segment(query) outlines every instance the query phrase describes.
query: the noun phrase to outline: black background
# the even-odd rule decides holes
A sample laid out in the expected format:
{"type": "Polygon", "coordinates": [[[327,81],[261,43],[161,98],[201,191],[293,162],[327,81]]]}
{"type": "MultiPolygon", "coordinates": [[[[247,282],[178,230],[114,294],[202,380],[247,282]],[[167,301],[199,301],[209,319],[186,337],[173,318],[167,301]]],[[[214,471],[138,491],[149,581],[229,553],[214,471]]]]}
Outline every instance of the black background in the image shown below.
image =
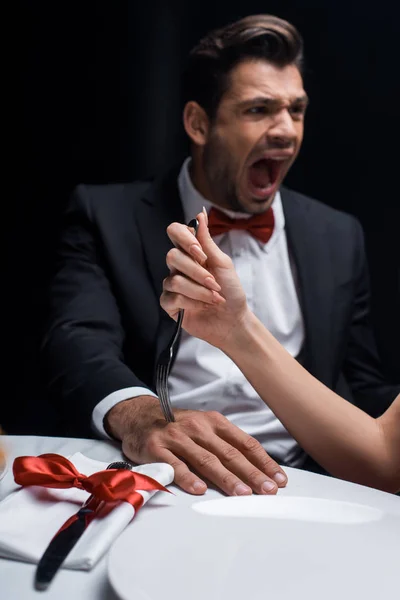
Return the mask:
{"type": "Polygon", "coordinates": [[[305,85],[311,101],[306,120],[306,134],[302,150],[286,181],[293,188],[359,217],[365,231],[372,285],[373,318],[380,352],[389,378],[400,381],[400,266],[399,221],[400,67],[400,5],[389,0],[373,2],[355,0],[255,2],[199,3],[162,1],[144,2],[13,2],[3,26],[7,35],[6,69],[3,73],[3,94],[8,101],[3,113],[3,130],[12,133],[4,138],[5,164],[2,210],[2,232],[7,245],[3,286],[3,388],[0,421],[8,432],[45,431],[40,409],[44,401],[38,357],[40,330],[45,314],[45,291],[51,272],[60,217],[73,187],[78,183],[121,181],[151,176],[184,154],[186,147],[181,125],[180,75],[187,52],[207,30],[252,13],[268,12],[290,20],[303,33],[307,66],[305,85]]]}

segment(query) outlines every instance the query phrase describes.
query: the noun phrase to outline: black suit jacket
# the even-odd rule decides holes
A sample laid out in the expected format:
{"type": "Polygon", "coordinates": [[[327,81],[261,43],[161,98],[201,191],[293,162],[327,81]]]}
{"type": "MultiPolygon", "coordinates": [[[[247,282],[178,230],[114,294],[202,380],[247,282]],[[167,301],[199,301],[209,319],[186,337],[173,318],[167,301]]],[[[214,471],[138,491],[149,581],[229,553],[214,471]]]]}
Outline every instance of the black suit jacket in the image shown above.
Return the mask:
{"type": "MultiPolygon", "coordinates": [[[[165,257],[171,245],[166,233],[167,225],[175,220],[182,222],[184,217],[177,186],[177,172],[172,172],[158,181],[100,186],[78,186],[65,215],[57,269],[50,289],[50,316],[43,344],[43,355],[48,386],[52,397],[64,410],[68,433],[78,436],[91,436],[90,422],[94,406],[112,391],[131,386],[154,388],[153,380],[156,355],[169,338],[174,322],[161,310],[159,302],[163,278],[168,274],[165,257]]],[[[283,187],[281,191],[289,246],[297,268],[306,333],[306,368],[322,382],[373,415],[382,414],[400,390],[387,384],[382,375],[369,321],[369,287],[362,229],[355,218],[283,187]]]]}

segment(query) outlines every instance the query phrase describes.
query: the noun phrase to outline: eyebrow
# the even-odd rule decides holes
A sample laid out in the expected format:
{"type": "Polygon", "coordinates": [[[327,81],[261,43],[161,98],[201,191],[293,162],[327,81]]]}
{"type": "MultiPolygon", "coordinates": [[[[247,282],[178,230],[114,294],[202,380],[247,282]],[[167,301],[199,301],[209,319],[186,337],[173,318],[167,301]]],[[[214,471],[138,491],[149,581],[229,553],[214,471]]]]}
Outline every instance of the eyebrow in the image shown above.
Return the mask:
{"type": "MultiPolygon", "coordinates": [[[[239,107],[244,108],[251,105],[261,104],[267,106],[275,106],[280,104],[283,102],[278,98],[262,96],[258,96],[260,97],[255,97],[239,102],[239,107]]],[[[303,104],[308,105],[309,101],[309,97],[305,94],[289,100],[291,105],[296,104],[303,104]]]]}

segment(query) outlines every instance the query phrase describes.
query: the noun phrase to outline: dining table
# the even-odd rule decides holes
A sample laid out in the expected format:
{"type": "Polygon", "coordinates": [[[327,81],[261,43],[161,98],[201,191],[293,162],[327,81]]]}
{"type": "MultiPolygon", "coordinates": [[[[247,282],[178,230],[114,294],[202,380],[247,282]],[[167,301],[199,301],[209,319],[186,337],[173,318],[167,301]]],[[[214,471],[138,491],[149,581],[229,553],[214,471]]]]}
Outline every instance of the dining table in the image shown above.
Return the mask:
{"type": "MultiPolygon", "coordinates": [[[[342,599],[367,598],[362,587],[365,577],[372,598],[377,589],[381,590],[380,598],[399,589],[400,581],[400,496],[335,478],[295,468],[285,467],[289,482],[274,498],[254,495],[248,498],[230,498],[211,486],[203,496],[192,496],[171,483],[168,487],[172,494],[156,493],[136,515],[108,551],[92,569],[84,571],[61,568],[47,590],[43,592],[34,588],[35,565],[11,559],[0,559],[0,596],[2,600],[38,600],[42,596],[48,600],[175,600],[179,598],[217,600],[245,597],[251,600],[260,598],[289,599],[332,598],[342,591],[342,599]],[[360,595],[353,593],[358,580],[360,584],[360,595]],[[364,565],[357,562],[357,555],[363,556],[364,565]],[[249,572],[253,564],[256,571],[249,572]]],[[[7,458],[5,473],[0,482],[0,501],[19,488],[13,479],[12,464],[16,457],[55,453],[67,457],[79,452],[90,458],[106,462],[125,459],[117,442],[107,440],[19,435],[1,435],[1,442],[7,458]]]]}

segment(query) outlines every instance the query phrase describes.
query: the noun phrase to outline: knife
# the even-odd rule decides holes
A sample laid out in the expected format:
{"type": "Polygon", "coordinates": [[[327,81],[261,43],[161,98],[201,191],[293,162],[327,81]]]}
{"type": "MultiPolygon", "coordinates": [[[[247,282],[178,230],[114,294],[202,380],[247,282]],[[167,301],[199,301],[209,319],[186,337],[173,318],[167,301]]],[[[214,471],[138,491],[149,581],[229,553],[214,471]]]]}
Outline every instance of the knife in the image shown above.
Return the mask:
{"type": "MultiPolygon", "coordinates": [[[[41,591],[46,590],[64,561],[86,529],[92,518],[102,502],[94,496],[90,495],[78,512],[61,527],[52,539],[40,560],[37,567],[35,578],[35,589],[41,591]]],[[[126,462],[119,461],[111,463],[107,466],[107,469],[126,469],[131,470],[132,465],[126,462]]]]}

